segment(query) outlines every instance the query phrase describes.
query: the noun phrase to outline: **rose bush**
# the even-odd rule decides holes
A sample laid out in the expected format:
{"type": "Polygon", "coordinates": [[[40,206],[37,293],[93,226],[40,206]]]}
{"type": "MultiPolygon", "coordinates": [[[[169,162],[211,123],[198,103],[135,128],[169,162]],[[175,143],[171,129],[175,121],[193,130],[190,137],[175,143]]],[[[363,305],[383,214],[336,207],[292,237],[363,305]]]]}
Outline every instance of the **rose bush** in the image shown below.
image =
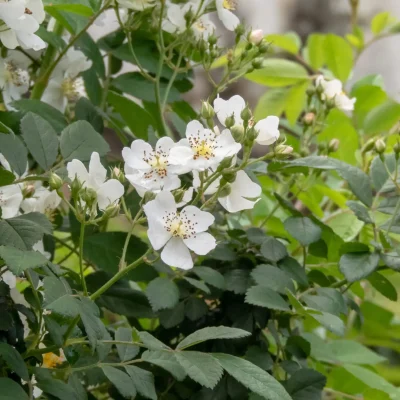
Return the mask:
{"type": "Polygon", "coordinates": [[[236,16],[237,1],[99,0],[11,0],[0,3],[1,44],[0,83],[3,107],[0,116],[0,399],[52,399],[71,400],[112,399],[232,399],[305,400],[336,399],[381,400],[398,399],[398,310],[396,306],[400,252],[399,104],[387,95],[380,75],[369,75],[351,84],[347,82],[360,55],[371,43],[399,31],[400,23],[388,13],[377,14],[371,22],[371,34],[357,26],[357,2],[352,1],[352,32],[343,37],[332,34],[311,34],[304,44],[295,33],[265,35],[259,30],[253,30],[236,16]],[[241,78],[268,87],[255,106],[226,90],[241,78]],[[212,86],[208,97],[189,104],[184,98],[201,72],[212,86]],[[101,25],[106,33],[96,41],[90,34],[92,24],[101,25]],[[226,32],[234,44],[224,48],[218,38],[226,32]],[[104,14],[119,26],[111,33],[105,24],[104,14]]]}

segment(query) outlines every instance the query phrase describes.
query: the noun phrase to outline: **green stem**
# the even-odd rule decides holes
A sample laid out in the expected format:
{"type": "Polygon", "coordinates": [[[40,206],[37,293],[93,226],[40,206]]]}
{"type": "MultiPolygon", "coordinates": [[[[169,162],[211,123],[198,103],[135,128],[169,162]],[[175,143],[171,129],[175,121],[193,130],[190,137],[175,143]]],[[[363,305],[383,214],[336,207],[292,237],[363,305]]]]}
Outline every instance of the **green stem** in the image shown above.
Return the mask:
{"type": "Polygon", "coordinates": [[[106,291],[118,281],[123,278],[126,274],[135,268],[142,263],[145,258],[150,252],[150,248],[145,254],[135,261],[122,270],[121,270],[115,275],[107,282],[94,293],[90,296],[91,301],[96,299],[106,291]]]}
{"type": "Polygon", "coordinates": [[[79,249],[80,247],[79,256],[79,263],[81,279],[82,286],[84,293],[85,296],[88,296],[88,293],[85,279],[84,275],[83,260],[83,251],[84,243],[85,223],[81,222],[80,230],[79,249]]]}
{"type": "Polygon", "coordinates": [[[38,331],[35,336],[35,338],[32,342],[28,349],[28,351],[31,349],[35,348],[39,343],[41,334],[40,333],[41,328],[42,324],[43,314],[41,308],[41,304],[39,296],[37,291],[33,283],[33,281],[29,270],[25,270],[25,276],[26,278],[29,282],[32,288],[32,291],[35,299],[37,303],[38,312],[39,316],[39,324],[38,331]]]}

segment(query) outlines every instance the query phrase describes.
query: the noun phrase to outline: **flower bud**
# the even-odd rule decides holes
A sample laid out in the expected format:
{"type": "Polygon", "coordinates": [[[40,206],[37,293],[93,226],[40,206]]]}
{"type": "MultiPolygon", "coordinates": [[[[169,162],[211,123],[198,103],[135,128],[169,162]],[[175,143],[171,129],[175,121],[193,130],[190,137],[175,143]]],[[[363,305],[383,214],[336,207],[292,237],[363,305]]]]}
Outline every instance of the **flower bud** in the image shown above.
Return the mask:
{"type": "Polygon", "coordinates": [[[63,180],[56,174],[55,173],[51,173],[49,180],[49,185],[50,189],[55,190],[57,190],[61,188],[63,184],[63,180]]]}
{"type": "Polygon", "coordinates": [[[233,127],[235,123],[235,118],[233,114],[232,115],[226,118],[225,122],[225,126],[229,129],[233,127]]]}
{"type": "Polygon", "coordinates": [[[312,125],[315,119],[315,114],[311,112],[309,112],[305,114],[303,118],[303,121],[305,125],[312,125]]]}
{"type": "Polygon", "coordinates": [[[143,198],[144,204],[150,201],[155,199],[155,193],[148,191],[144,194],[143,198]]]}
{"type": "Polygon", "coordinates": [[[257,137],[259,132],[253,127],[252,127],[247,131],[246,138],[249,142],[253,143],[254,141],[257,137]]]}
{"type": "Polygon", "coordinates": [[[282,145],[278,145],[275,149],[275,152],[278,154],[286,154],[284,155],[291,154],[293,151],[293,147],[281,144],[282,145]]]}
{"type": "Polygon", "coordinates": [[[247,43],[245,47],[245,51],[241,54],[241,57],[242,59],[246,57],[247,56],[247,52],[251,50],[253,47],[254,46],[250,43],[247,43]]]}
{"type": "Polygon", "coordinates": [[[218,171],[222,171],[223,169],[228,168],[232,165],[232,158],[234,157],[225,157],[220,163],[217,169],[218,171]]]}
{"type": "Polygon", "coordinates": [[[335,138],[331,140],[328,145],[328,152],[336,152],[338,150],[340,143],[339,139],[335,138]]]}
{"type": "Polygon", "coordinates": [[[206,101],[203,101],[202,104],[200,113],[203,119],[210,119],[214,117],[215,116],[215,112],[211,104],[206,101]]]}
{"type": "Polygon", "coordinates": [[[330,99],[326,101],[326,105],[328,109],[331,109],[335,107],[335,101],[332,97],[332,99],[330,99]]]}
{"type": "Polygon", "coordinates": [[[315,87],[311,86],[313,87],[309,87],[306,91],[306,93],[308,97],[312,97],[315,93],[316,91],[315,87]]]}
{"type": "Polygon", "coordinates": [[[224,197],[228,196],[231,192],[231,187],[229,183],[226,183],[219,192],[218,197],[224,197]]]}
{"type": "Polygon", "coordinates": [[[210,53],[211,59],[215,60],[216,59],[220,56],[219,55],[218,51],[214,50],[213,49],[210,53]]]}
{"type": "Polygon", "coordinates": [[[248,39],[250,40],[248,41],[255,45],[259,45],[262,41],[264,36],[263,30],[261,29],[256,29],[258,30],[253,30],[250,34],[248,39]]]}
{"type": "Polygon", "coordinates": [[[176,190],[174,193],[175,202],[178,203],[182,202],[184,196],[186,191],[182,189],[178,189],[180,190],[176,190]]]}
{"type": "Polygon", "coordinates": [[[35,192],[35,186],[33,184],[29,184],[25,186],[24,186],[22,190],[22,193],[24,198],[28,198],[32,197],[35,192]]]}
{"type": "Polygon", "coordinates": [[[269,48],[270,47],[266,44],[262,43],[258,46],[258,51],[260,54],[264,54],[268,52],[269,48]]]}
{"type": "Polygon", "coordinates": [[[216,44],[217,42],[217,37],[213,34],[209,36],[208,39],[208,43],[212,46],[216,44]]]}
{"type": "Polygon", "coordinates": [[[233,183],[236,179],[236,173],[234,172],[227,172],[222,175],[224,180],[228,183],[233,183]]]}
{"type": "Polygon", "coordinates": [[[370,151],[374,148],[375,142],[375,140],[373,139],[369,139],[365,144],[362,149],[362,153],[364,153],[370,151]]]}
{"type": "Polygon", "coordinates": [[[119,213],[119,208],[120,210],[119,204],[110,204],[105,210],[103,215],[103,219],[106,219],[116,217],[119,213]]]}
{"type": "Polygon", "coordinates": [[[112,178],[117,180],[121,183],[124,183],[125,179],[124,173],[117,167],[114,167],[112,171],[112,178]]]}
{"type": "Polygon", "coordinates": [[[243,120],[245,121],[249,121],[252,117],[252,115],[251,111],[247,105],[242,111],[240,115],[243,120]]]}
{"type": "Polygon", "coordinates": [[[241,142],[242,138],[243,140],[244,132],[244,127],[241,125],[236,125],[231,128],[231,132],[233,137],[236,142],[241,142]]]}
{"type": "Polygon", "coordinates": [[[243,24],[238,24],[235,29],[234,31],[236,35],[236,36],[240,38],[245,32],[245,28],[243,24]]]}
{"type": "Polygon", "coordinates": [[[186,21],[188,24],[191,23],[194,17],[194,14],[191,8],[185,13],[184,17],[186,21]]]}
{"type": "Polygon", "coordinates": [[[263,60],[262,58],[258,58],[254,60],[253,59],[252,65],[254,69],[259,69],[263,68],[263,60]]]}
{"type": "Polygon", "coordinates": [[[384,141],[381,139],[379,139],[375,141],[375,151],[379,154],[380,154],[384,153],[386,149],[386,145],[384,141]]]}
{"type": "Polygon", "coordinates": [[[398,141],[393,147],[393,151],[397,154],[399,154],[400,152],[400,144],[398,141]]]}
{"type": "Polygon", "coordinates": [[[89,207],[90,208],[97,200],[97,194],[95,190],[91,188],[83,188],[79,193],[79,194],[81,198],[89,207]]]}

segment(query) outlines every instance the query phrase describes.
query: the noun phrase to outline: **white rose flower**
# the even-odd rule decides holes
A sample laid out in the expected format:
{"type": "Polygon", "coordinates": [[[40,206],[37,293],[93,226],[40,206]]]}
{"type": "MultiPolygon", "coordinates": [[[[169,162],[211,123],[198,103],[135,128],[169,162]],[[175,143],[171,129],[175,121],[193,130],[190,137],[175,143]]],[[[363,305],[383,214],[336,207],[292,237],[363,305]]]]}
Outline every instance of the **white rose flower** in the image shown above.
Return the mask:
{"type": "Polygon", "coordinates": [[[342,82],[338,79],[334,79],[330,81],[326,81],[322,75],[319,75],[316,80],[316,86],[322,86],[323,92],[321,96],[323,100],[329,100],[333,99],[336,107],[343,111],[354,111],[354,103],[356,102],[356,98],[351,99],[344,93],[343,88],[342,82]]]}
{"type": "Polygon", "coordinates": [[[218,119],[223,126],[226,126],[226,118],[234,116],[234,126],[243,127],[243,120],[241,117],[242,112],[246,106],[245,100],[239,95],[235,95],[228,100],[225,100],[219,97],[214,100],[214,109],[216,113],[218,119]]]}
{"type": "Polygon", "coordinates": [[[196,207],[192,206],[186,206],[178,213],[174,197],[170,192],[164,191],[158,193],[155,199],[147,203],[144,208],[149,223],[148,237],[152,245],[155,250],[163,249],[161,253],[161,259],[168,265],[187,270],[193,268],[193,261],[190,252],[190,250],[199,255],[204,255],[214,249],[216,245],[215,237],[205,231],[214,221],[214,217],[210,213],[202,211],[196,207]]]}
{"type": "Polygon", "coordinates": [[[92,61],[87,58],[81,51],[70,48],[65,56],[57,66],[42,97],[42,101],[47,103],[58,109],[59,111],[64,112],[68,102],[77,102],[82,97],[86,97],[86,91],[82,77],[77,76],[82,72],[88,70],[92,65],[92,61]]]}
{"type": "Polygon", "coordinates": [[[14,49],[19,46],[25,49],[32,49],[36,51],[45,48],[46,44],[41,38],[34,34],[39,28],[39,24],[44,21],[44,8],[41,0],[12,0],[0,2],[0,39],[4,46],[10,49],[14,49]]]}
{"type": "Polygon", "coordinates": [[[202,171],[209,168],[214,167],[220,163],[224,158],[233,156],[239,152],[241,148],[240,144],[235,142],[230,131],[227,129],[218,135],[210,129],[206,129],[199,121],[194,120],[189,123],[186,130],[186,139],[182,139],[176,146],[171,149],[169,159],[170,164],[185,166],[191,170],[198,170],[202,171]]]}
{"type": "Polygon", "coordinates": [[[236,11],[237,0],[216,0],[216,5],[218,17],[221,21],[227,30],[234,31],[236,27],[240,24],[240,20],[232,11],[236,11]]]}
{"type": "Polygon", "coordinates": [[[170,191],[179,188],[181,184],[178,174],[189,172],[181,167],[170,164],[169,159],[170,151],[176,145],[170,137],[164,137],[158,140],[154,150],[151,145],[141,139],[133,141],[130,148],[126,147],[122,150],[122,155],[126,164],[124,168],[126,177],[135,188],[140,196],[144,195],[146,191],[158,192],[162,190],[166,190],[170,191]]]}
{"type": "Polygon", "coordinates": [[[58,207],[61,201],[61,199],[56,191],[51,191],[41,185],[40,187],[36,188],[34,194],[30,197],[23,200],[21,207],[25,213],[34,212],[39,212],[44,214],[48,214],[58,207]]]}
{"type": "Polygon", "coordinates": [[[270,145],[276,142],[280,136],[279,127],[279,118],[276,116],[268,116],[268,117],[256,123],[254,127],[258,134],[255,140],[258,144],[263,145],[270,145]]]}
{"type": "Polygon", "coordinates": [[[155,5],[155,0],[117,0],[117,1],[121,6],[137,11],[142,11],[147,8],[154,7],[155,5]]]}
{"type": "Polygon", "coordinates": [[[92,152],[88,171],[82,162],[76,159],[73,160],[67,164],[68,177],[72,181],[76,178],[81,183],[83,188],[89,188],[95,190],[97,197],[97,205],[100,210],[104,210],[109,206],[117,202],[124,193],[124,187],[117,179],[111,179],[107,180],[107,172],[101,163],[99,155],[97,152],[92,152]]]}

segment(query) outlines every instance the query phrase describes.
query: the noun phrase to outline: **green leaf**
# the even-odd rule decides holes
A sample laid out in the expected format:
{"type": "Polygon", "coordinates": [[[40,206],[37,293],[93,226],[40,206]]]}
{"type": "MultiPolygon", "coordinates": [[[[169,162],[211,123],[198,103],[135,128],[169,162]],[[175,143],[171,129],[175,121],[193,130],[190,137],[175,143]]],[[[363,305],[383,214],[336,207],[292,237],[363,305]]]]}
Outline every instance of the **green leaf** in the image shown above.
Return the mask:
{"type": "Polygon", "coordinates": [[[303,286],[307,286],[308,284],[308,279],[303,267],[293,258],[289,257],[286,257],[286,258],[279,262],[279,268],[283,270],[294,280],[303,286]]]}
{"type": "Polygon", "coordinates": [[[390,396],[386,393],[375,389],[371,389],[371,388],[363,392],[363,399],[366,400],[391,400],[390,396]]]}
{"type": "Polygon", "coordinates": [[[305,217],[289,217],[284,223],[285,228],[289,233],[292,236],[303,246],[307,246],[312,243],[316,242],[321,238],[322,232],[321,228],[312,222],[309,218],[305,217]]]}
{"type": "Polygon", "coordinates": [[[309,307],[325,312],[339,316],[342,312],[342,314],[347,314],[347,307],[343,295],[339,291],[332,288],[317,288],[317,295],[306,295],[302,297],[302,298],[309,307]]]}
{"type": "Polygon", "coordinates": [[[90,123],[97,132],[102,133],[104,130],[104,126],[103,119],[98,109],[85,97],[81,97],[78,101],[75,107],[75,116],[76,120],[84,120],[90,123]]]}
{"type": "Polygon", "coordinates": [[[286,103],[288,88],[273,88],[267,90],[259,99],[256,107],[254,111],[254,117],[257,121],[265,118],[270,115],[280,116],[284,110],[286,103]]]}
{"type": "Polygon", "coordinates": [[[347,206],[352,210],[359,220],[360,220],[366,223],[373,223],[373,221],[370,216],[367,208],[363,205],[357,202],[353,201],[347,201],[347,206]]]}
{"type": "Polygon", "coordinates": [[[327,380],[325,376],[318,372],[314,370],[305,368],[306,369],[301,369],[292,374],[289,380],[285,383],[285,387],[288,392],[291,396],[293,400],[320,400],[322,395],[322,391],[326,384],[327,380]]]}
{"type": "Polygon", "coordinates": [[[45,309],[50,310],[57,314],[67,317],[76,317],[79,313],[79,301],[77,298],[72,296],[72,291],[67,281],[63,278],[58,279],[54,277],[45,277],[43,281],[44,290],[44,294],[45,300],[43,306],[45,309]]]}
{"type": "Polygon", "coordinates": [[[278,240],[272,237],[268,237],[263,243],[261,246],[261,254],[269,261],[273,263],[280,261],[282,259],[287,256],[287,251],[285,246],[278,240]]]}
{"type": "Polygon", "coordinates": [[[223,370],[219,362],[210,354],[193,351],[186,351],[184,352],[176,352],[175,356],[178,361],[190,378],[201,385],[211,389],[215,387],[223,375],[223,370]]]}
{"type": "Polygon", "coordinates": [[[393,183],[389,176],[388,170],[392,175],[396,168],[396,161],[393,153],[385,156],[386,167],[378,155],[372,161],[370,169],[370,173],[373,184],[376,191],[385,192],[392,191],[393,187],[393,183]]]}
{"type": "Polygon", "coordinates": [[[7,364],[10,369],[19,375],[20,378],[26,381],[30,380],[28,371],[24,361],[22,357],[18,351],[13,347],[5,343],[0,343],[0,356],[7,364]]]}
{"type": "Polygon", "coordinates": [[[291,400],[291,398],[284,388],[276,379],[260,368],[246,360],[227,354],[213,354],[213,357],[217,359],[220,364],[225,370],[227,373],[253,392],[268,400],[291,400]]]}
{"type": "Polygon", "coordinates": [[[154,377],[152,373],[132,365],[133,366],[125,366],[125,369],[131,378],[138,393],[145,397],[153,400],[157,400],[157,395],[154,382],[154,377]]]}
{"type": "Polygon", "coordinates": [[[210,285],[220,289],[224,289],[225,287],[225,280],[222,274],[219,272],[209,267],[205,267],[199,266],[200,267],[195,267],[192,271],[201,279],[210,285]]]}
{"type": "Polygon", "coordinates": [[[37,382],[37,386],[45,393],[49,395],[48,397],[53,396],[60,400],[82,400],[77,393],[74,388],[74,386],[65,383],[59,379],[54,379],[52,376],[50,371],[46,368],[35,368],[34,372],[37,382]]]}
{"type": "Polygon", "coordinates": [[[201,318],[205,315],[206,315],[208,311],[208,307],[204,300],[204,299],[196,297],[189,297],[185,304],[185,316],[191,320],[191,321],[195,321],[201,318]]]}
{"type": "Polygon", "coordinates": [[[146,331],[139,331],[138,334],[142,342],[148,349],[153,350],[170,350],[170,348],[146,331]]]}
{"type": "Polygon", "coordinates": [[[396,288],[395,287],[386,277],[381,274],[377,272],[374,273],[368,277],[368,279],[372,286],[385,297],[392,301],[397,301],[398,297],[396,288]]]}
{"type": "Polygon", "coordinates": [[[332,228],[335,233],[345,241],[354,240],[360,232],[364,225],[364,223],[358,219],[355,215],[351,214],[343,213],[335,215],[329,220],[328,225],[332,228]]]}
{"type": "Polygon", "coordinates": [[[226,290],[232,291],[237,294],[244,294],[248,288],[251,284],[251,280],[248,271],[243,270],[239,269],[235,269],[227,272],[224,277],[226,284],[226,290]]]}
{"type": "Polygon", "coordinates": [[[160,311],[159,315],[159,319],[162,326],[168,329],[169,329],[178,325],[184,320],[185,314],[185,306],[184,302],[179,302],[178,305],[171,309],[167,309],[160,311]]]}
{"type": "Polygon", "coordinates": [[[178,362],[176,358],[174,353],[165,351],[145,351],[141,357],[144,361],[158,366],[164,369],[169,372],[179,381],[183,381],[186,377],[186,373],[185,371],[178,362]]]}
{"type": "Polygon", "coordinates": [[[384,362],[387,359],[384,357],[379,355],[363,345],[353,340],[335,340],[328,344],[328,352],[334,355],[336,361],[341,363],[356,364],[367,364],[372,365],[384,362]]]}
{"type": "Polygon", "coordinates": [[[389,13],[391,12],[381,12],[374,16],[371,22],[371,30],[374,35],[378,35],[380,33],[392,22],[393,18],[393,16],[389,13]]]}
{"type": "Polygon", "coordinates": [[[28,112],[21,121],[21,126],[22,136],[31,154],[41,167],[46,171],[53,165],[56,160],[58,153],[58,139],[57,134],[49,122],[39,116],[32,113],[28,112]]]}
{"type": "Polygon", "coordinates": [[[284,34],[270,34],[265,37],[265,40],[271,44],[289,52],[289,53],[296,54],[298,53],[300,45],[298,38],[292,33],[288,33],[284,34]]]}
{"type": "Polygon", "coordinates": [[[385,91],[381,87],[372,85],[366,85],[353,88],[351,95],[357,98],[354,110],[354,114],[357,120],[357,126],[364,126],[365,119],[369,112],[386,101],[388,97],[385,91]]]}
{"type": "Polygon", "coordinates": [[[260,347],[254,346],[250,346],[247,351],[245,356],[247,360],[256,365],[264,370],[271,370],[274,364],[273,360],[271,356],[267,350],[263,349],[260,347]]]}
{"type": "Polygon", "coordinates": [[[21,386],[19,385],[14,381],[8,378],[1,377],[0,380],[0,384],[1,400],[29,400],[28,396],[21,386]]]}
{"type": "MultiPolygon", "coordinates": [[[[92,62],[92,67],[88,70],[83,73],[94,75],[96,74],[102,79],[106,79],[104,60],[99,48],[96,43],[91,36],[86,32],[81,36],[77,42],[77,46],[92,62]]],[[[97,102],[93,104],[100,105],[97,102]]],[[[86,87],[86,81],[85,84],[86,87]]]]}
{"type": "Polygon", "coordinates": [[[343,336],[345,333],[345,327],[343,322],[338,316],[325,312],[321,312],[313,313],[310,309],[306,311],[308,311],[310,316],[317,321],[324,327],[328,330],[339,336],[343,336]]]}
{"type": "Polygon", "coordinates": [[[257,284],[264,287],[268,288],[281,293],[281,294],[285,294],[287,289],[293,292],[295,292],[294,286],[290,276],[285,272],[278,268],[271,265],[262,264],[257,266],[251,273],[251,275],[257,284]]]}
{"type": "Polygon", "coordinates": [[[113,106],[115,112],[119,113],[126,124],[134,135],[138,138],[142,139],[147,140],[149,126],[154,126],[154,122],[152,116],[144,109],[134,102],[123,96],[112,91],[108,91],[108,99],[109,103],[113,106]]]}
{"type": "Polygon", "coordinates": [[[46,0],[43,2],[46,8],[47,12],[49,7],[53,8],[84,16],[89,17],[93,15],[93,10],[87,1],[75,0],[67,0],[69,1],[61,0],[57,0],[49,2],[46,0]]]}
{"type": "Polygon", "coordinates": [[[194,287],[208,294],[210,294],[211,293],[209,288],[208,287],[204,282],[194,279],[188,277],[184,277],[184,280],[194,287]]]}
{"type": "Polygon", "coordinates": [[[299,64],[295,62],[283,59],[272,58],[264,60],[262,68],[248,74],[244,77],[252,81],[266,86],[277,87],[293,85],[299,83],[306,81],[309,79],[306,69],[299,64]]]}
{"type": "Polygon", "coordinates": [[[389,100],[374,108],[366,115],[363,126],[365,133],[369,135],[376,134],[389,131],[398,121],[400,118],[400,104],[393,101],[393,100],[389,100]]]}
{"type": "Polygon", "coordinates": [[[2,168],[0,168],[0,187],[5,186],[12,184],[15,180],[16,178],[14,174],[13,173],[2,168]]]}
{"type": "Polygon", "coordinates": [[[326,170],[335,170],[343,179],[347,180],[352,191],[363,203],[369,207],[372,205],[372,196],[371,183],[369,178],[362,170],[335,159],[321,156],[310,156],[287,163],[287,166],[303,166],[326,170]]]}
{"type": "Polygon", "coordinates": [[[175,307],[178,303],[179,299],[179,290],[174,282],[166,278],[158,277],[150,282],[146,289],[146,295],[148,298],[154,311],[171,308],[175,307]]]}
{"type": "Polygon", "coordinates": [[[15,247],[21,250],[30,250],[32,246],[42,239],[44,234],[52,234],[52,226],[51,224],[44,214],[35,212],[22,215],[17,217],[4,220],[0,220],[0,245],[3,245],[15,247]]]}
{"type": "Polygon", "coordinates": [[[271,289],[261,286],[253,286],[247,291],[246,296],[246,303],[271,309],[283,311],[290,311],[289,307],[285,300],[276,292],[271,289]]]}
{"type": "Polygon", "coordinates": [[[4,246],[0,246],[0,256],[4,261],[7,264],[8,268],[14,275],[18,276],[27,269],[32,268],[36,268],[40,266],[46,265],[48,263],[48,259],[39,252],[37,251],[25,251],[12,247],[4,246]]]}
{"type": "Polygon", "coordinates": [[[313,34],[309,35],[307,40],[308,56],[310,64],[313,68],[318,69],[324,65],[325,61],[325,51],[324,47],[325,43],[325,35],[313,33],[313,34]]]}
{"type": "Polygon", "coordinates": [[[188,336],[178,344],[177,349],[181,349],[180,350],[196,345],[205,341],[217,339],[229,339],[242,338],[250,335],[250,333],[241,329],[233,328],[222,326],[216,327],[207,327],[199,330],[193,333],[188,336]]]}
{"type": "MultiPolygon", "coordinates": [[[[140,347],[135,345],[121,344],[116,344],[117,350],[121,361],[127,361],[135,358],[138,353],[139,353],[140,347]]],[[[118,341],[128,342],[132,343],[132,329],[130,328],[119,327],[115,334],[115,340],[118,341]]]]}
{"type": "Polygon", "coordinates": [[[291,125],[295,125],[298,118],[300,114],[304,108],[306,101],[306,91],[309,86],[309,81],[301,84],[293,86],[294,87],[290,88],[287,94],[285,102],[285,113],[288,120],[291,125]]]}
{"type": "Polygon", "coordinates": [[[110,149],[107,143],[101,135],[95,131],[91,124],[86,121],[78,121],[73,123],[63,130],[61,134],[60,143],[61,153],[65,160],[77,159],[83,161],[89,161],[92,153],[94,152],[98,152],[100,156],[104,156],[110,149]]]}
{"type": "Polygon", "coordinates": [[[324,43],[326,64],[336,77],[342,81],[346,81],[348,78],[353,67],[353,51],[350,45],[346,40],[339,36],[332,34],[327,34],[324,43]]]}
{"type": "Polygon", "coordinates": [[[50,105],[44,103],[39,100],[29,99],[21,99],[12,103],[12,106],[24,114],[31,112],[38,115],[48,121],[52,126],[57,133],[62,131],[68,124],[68,123],[65,117],[61,112],[50,105]]]}
{"type": "Polygon", "coordinates": [[[132,380],[129,375],[122,371],[116,368],[108,366],[102,366],[102,370],[106,376],[117,389],[121,394],[125,398],[129,399],[136,396],[136,390],[132,380]]]}
{"type": "Polygon", "coordinates": [[[0,134],[0,148],[1,153],[6,159],[10,165],[11,169],[20,176],[24,174],[27,168],[28,164],[28,154],[27,150],[25,146],[19,137],[14,135],[8,134],[0,134]]]}
{"type": "Polygon", "coordinates": [[[339,263],[340,270],[344,275],[349,282],[354,282],[363,278],[364,278],[373,272],[378,267],[379,261],[379,254],[375,253],[348,253],[341,256],[339,263]]]}

